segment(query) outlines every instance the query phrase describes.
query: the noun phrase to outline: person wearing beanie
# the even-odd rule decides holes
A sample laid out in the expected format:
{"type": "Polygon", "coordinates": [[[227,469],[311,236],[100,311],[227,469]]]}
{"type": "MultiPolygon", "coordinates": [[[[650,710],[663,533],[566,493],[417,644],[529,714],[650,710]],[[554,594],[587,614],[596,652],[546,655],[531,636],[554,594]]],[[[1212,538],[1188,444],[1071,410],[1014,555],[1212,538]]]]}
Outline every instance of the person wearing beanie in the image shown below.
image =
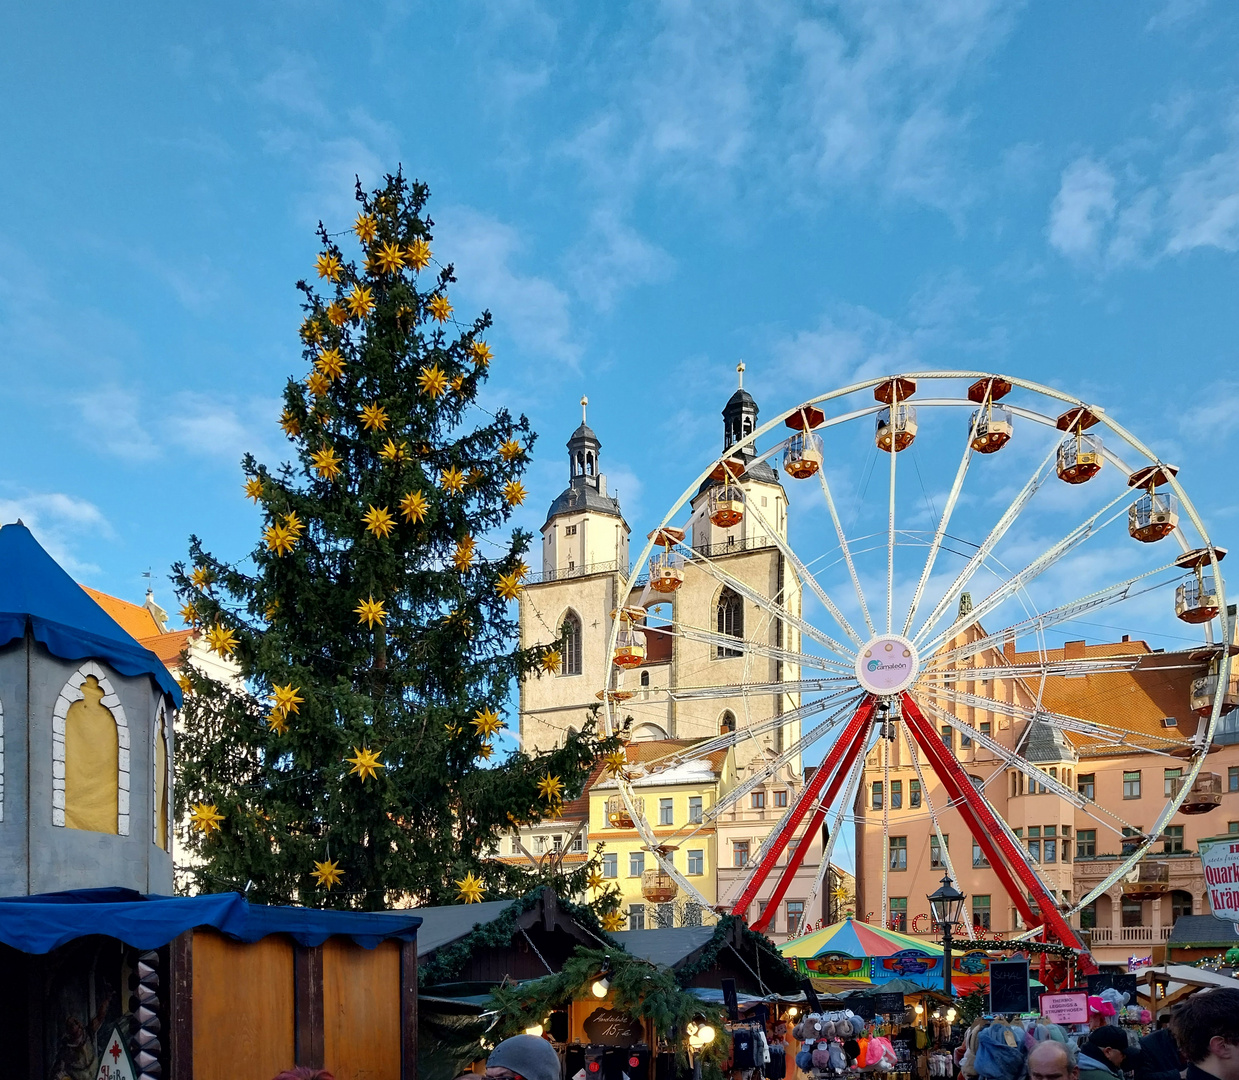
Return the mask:
{"type": "Polygon", "coordinates": [[[1078,1058],[1079,1080],[1122,1080],[1124,1063],[1129,1050],[1129,1041],[1125,1031],[1115,1026],[1108,1025],[1093,1030],[1079,1046],[1078,1058]]]}
{"type": "Polygon", "coordinates": [[[560,1063],[558,1055],[552,1045],[540,1037],[521,1033],[498,1044],[488,1057],[485,1076],[490,1080],[560,1080],[560,1063]]]}

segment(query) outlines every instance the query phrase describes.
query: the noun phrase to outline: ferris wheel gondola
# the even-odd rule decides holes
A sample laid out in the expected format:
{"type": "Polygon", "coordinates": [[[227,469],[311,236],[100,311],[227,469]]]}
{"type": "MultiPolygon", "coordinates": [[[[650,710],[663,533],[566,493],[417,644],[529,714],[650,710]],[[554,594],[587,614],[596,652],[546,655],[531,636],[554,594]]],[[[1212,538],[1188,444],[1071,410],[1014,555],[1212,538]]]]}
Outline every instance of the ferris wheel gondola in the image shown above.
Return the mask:
{"type": "MultiPolygon", "coordinates": [[[[1140,885],[1141,864],[1175,812],[1206,813],[1216,805],[1214,775],[1201,770],[1220,714],[1239,703],[1231,663],[1221,559],[1176,473],[1102,409],[1027,380],[978,372],[927,372],[868,380],[814,397],[739,438],[693,480],[650,536],[638,565],[651,561],[641,598],[616,612],[609,645],[615,664],[605,689],[616,690],[645,657],[633,648],[643,607],[678,600],[686,575],[696,574],[762,615],[760,627],[744,632],[675,614],[659,632],[744,663],[744,679],[712,681],[708,670],[661,691],[682,710],[739,701],[744,720],[616,777],[626,814],[658,863],[660,886],[720,911],[746,912],[770,879],[776,882],[754,927],[764,930],[828,816],[832,819],[813,892],[820,890],[841,826],[857,795],[867,756],[888,771],[895,744],[907,747],[941,856],[953,873],[939,818],[948,807],[960,815],[1031,933],[1084,950],[1072,917],[1110,887],[1140,885]],[[1084,656],[1047,648],[1045,636],[1104,610],[1108,621],[1151,636],[1185,623],[1197,627],[1200,677],[1192,683],[1192,707],[1204,720],[1196,732],[1135,733],[1102,708],[1051,708],[1044,691],[1055,680],[1129,673],[1145,661],[1133,651],[1084,656]],[[1123,853],[1112,870],[1083,895],[1068,897],[1037,861],[987,791],[997,778],[1048,795],[1122,840],[1123,853]],[[1024,752],[1039,737],[1174,756],[1181,771],[1151,827],[1138,828],[1024,752]],[[810,780],[768,829],[731,894],[709,899],[674,861],[674,852],[780,770],[809,756],[821,756],[810,780]],[[658,835],[639,807],[633,783],[725,749],[748,747],[772,731],[786,734],[698,819],[658,835]],[[927,529],[905,522],[897,462],[939,431],[962,433],[937,417],[963,411],[967,433],[949,490],[927,529]],[[849,537],[836,491],[864,444],[851,434],[866,423],[887,479],[880,524],[849,537]],[[758,466],[779,459],[790,477],[787,502],[824,508],[814,528],[797,536],[747,488],[758,466]],[[1107,581],[1054,573],[1126,518],[1124,569],[1107,581]],[[731,554],[759,546],[777,551],[805,602],[792,603],[735,569],[731,554]],[[986,777],[970,772],[953,748],[958,738],[983,747],[996,764],[986,777]],[[987,513],[966,489],[981,460],[987,513]],[[1028,524],[1034,518],[1045,547],[1031,551],[1028,524]],[[1071,485],[1072,494],[1046,494],[1054,478],[1071,485]],[[1021,485],[1003,462],[1027,474],[1021,485]]],[[[624,702],[604,693],[603,724],[609,734],[624,730],[624,702]]],[[[883,868],[881,900],[884,918],[889,897],[883,868]]]]}

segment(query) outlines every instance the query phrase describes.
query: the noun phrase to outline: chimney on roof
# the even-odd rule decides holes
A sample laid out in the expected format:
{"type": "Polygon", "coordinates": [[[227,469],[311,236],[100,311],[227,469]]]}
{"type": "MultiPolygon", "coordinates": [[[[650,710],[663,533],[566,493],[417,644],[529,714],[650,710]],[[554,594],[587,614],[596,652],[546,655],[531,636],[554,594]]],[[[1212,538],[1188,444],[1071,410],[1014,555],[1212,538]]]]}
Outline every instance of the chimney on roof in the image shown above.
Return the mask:
{"type": "Polygon", "coordinates": [[[1086,657],[1086,641],[1083,639],[1075,641],[1068,641],[1064,643],[1064,659],[1080,659],[1086,657]]]}
{"type": "Polygon", "coordinates": [[[970,614],[973,609],[973,603],[971,593],[967,591],[960,593],[957,621],[970,614]]]}

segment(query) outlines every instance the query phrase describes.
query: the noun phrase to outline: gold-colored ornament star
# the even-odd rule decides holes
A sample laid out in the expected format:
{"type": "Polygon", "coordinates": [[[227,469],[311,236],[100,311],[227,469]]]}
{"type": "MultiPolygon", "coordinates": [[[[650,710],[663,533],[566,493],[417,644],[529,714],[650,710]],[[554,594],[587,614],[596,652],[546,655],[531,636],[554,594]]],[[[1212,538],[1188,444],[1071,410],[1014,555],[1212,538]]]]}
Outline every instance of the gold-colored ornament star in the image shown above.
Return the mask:
{"type": "Polygon", "coordinates": [[[620,911],[617,910],[606,913],[601,919],[601,924],[604,930],[608,932],[618,932],[622,930],[625,923],[625,917],[620,911]]]}
{"type": "Polygon", "coordinates": [[[407,246],[405,257],[407,262],[414,270],[419,271],[423,269],[429,264],[432,252],[430,246],[425,240],[417,238],[407,246]]]}
{"type": "Polygon", "coordinates": [[[454,738],[459,734],[462,729],[459,725],[452,723],[444,723],[444,729],[450,738],[454,738]]]}
{"type": "Polygon", "coordinates": [[[263,492],[263,480],[259,477],[249,477],[245,482],[244,488],[246,497],[257,503],[262,496],[263,492]]]}
{"type": "Polygon", "coordinates": [[[557,775],[551,775],[547,773],[538,782],[538,789],[541,797],[552,803],[560,801],[562,797],[563,785],[561,778],[557,775]]]}
{"type": "Polygon", "coordinates": [[[467,904],[480,903],[484,894],[484,883],[470,871],[462,879],[454,880],[458,890],[457,899],[467,904]]]}
{"type": "Polygon", "coordinates": [[[503,492],[505,499],[509,505],[517,506],[523,504],[527,493],[522,483],[516,480],[512,480],[505,485],[503,492]]]}
{"type": "Polygon", "coordinates": [[[273,552],[278,556],[282,556],[291,552],[296,542],[296,538],[283,523],[274,523],[264,533],[264,539],[269,550],[273,552]]]}
{"type": "Polygon", "coordinates": [[[382,601],[375,601],[371,595],[367,600],[360,601],[358,607],[353,610],[359,617],[359,622],[365,624],[372,630],[375,624],[385,625],[386,611],[382,601]]]}
{"type": "Polygon", "coordinates": [[[417,380],[420,389],[434,400],[448,389],[449,379],[436,364],[428,368],[421,367],[417,380]]]}
{"type": "Polygon", "coordinates": [[[311,461],[320,478],[331,480],[335,479],[341,472],[341,466],[342,460],[330,446],[326,446],[311,454],[311,461]]]}
{"type": "Polygon", "coordinates": [[[386,409],[376,404],[372,403],[362,407],[359,411],[361,422],[364,429],[368,431],[377,431],[381,432],[385,430],[389,419],[386,409]]]}
{"type": "Polygon", "coordinates": [[[453,562],[457,570],[463,573],[469,570],[475,557],[474,543],[471,537],[465,536],[458,544],[453,556],[453,562]]]}
{"type": "Polygon", "coordinates": [[[520,457],[523,452],[523,448],[517,440],[513,439],[509,439],[500,445],[499,452],[502,459],[506,462],[510,462],[520,457]]]}
{"type": "Polygon", "coordinates": [[[604,885],[605,880],[599,869],[595,868],[589,872],[586,884],[589,889],[595,891],[602,889],[604,885]]]}
{"type": "Polygon", "coordinates": [[[214,580],[214,574],[208,567],[198,567],[193,572],[191,576],[191,584],[200,590],[204,590],[212,584],[214,580]]]}
{"type": "Polygon", "coordinates": [[[451,378],[450,384],[453,391],[459,394],[463,389],[465,379],[464,375],[457,375],[451,378]]]}
{"type": "Polygon", "coordinates": [[[541,656],[540,664],[543,672],[550,674],[558,673],[561,665],[561,656],[559,650],[551,649],[541,656]]]}
{"type": "Polygon", "coordinates": [[[522,580],[528,575],[530,567],[522,561],[518,561],[514,568],[514,573],[518,580],[522,580]]]}
{"type": "Polygon", "coordinates": [[[397,245],[385,242],[374,257],[377,268],[384,274],[396,274],[404,267],[404,254],[401,248],[397,245]]]}
{"type": "Polygon", "coordinates": [[[343,327],[348,320],[348,313],[344,306],[337,301],[332,301],[326,309],[326,314],[330,322],[337,327],[343,327]]]}
{"type": "Polygon", "coordinates": [[[431,316],[437,321],[441,323],[446,322],[451,317],[453,309],[451,304],[447,297],[442,295],[435,295],[428,303],[427,308],[431,316]]]}
{"type": "Polygon", "coordinates": [[[338,862],[330,860],[315,861],[315,870],[311,872],[311,875],[321,887],[325,887],[328,891],[342,880],[343,872],[339,869],[338,862]]]}
{"type": "Polygon", "coordinates": [[[385,767],[379,760],[378,752],[365,748],[354,748],[354,757],[343,759],[352,765],[349,775],[359,775],[363,783],[371,776],[377,777],[377,770],[385,767]]]}
{"type": "Polygon", "coordinates": [[[405,461],[409,457],[407,443],[403,441],[397,443],[394,439],[388,438],[379,452],[380,458],[391,463],[396,464],[405,461]]]}
{"type": "Polygon", "coordinates": [[[837,901],[842,902],[846,900],[848,896],[848,893],[846,888],[840,885],[835,888],[832,892],[833,898],[837,901]]]}
{"type": "Polygon", "coordinates": [[[274,707],[276,711],[286,715],[290,713],[299,713],[299,705],[305,701],[299,694],[299,688],[290,683],[285,685],[274,684],[272,688],[273,692],[274,707]]]}
{"type": "Polygon", "coordinates": [[[305,529],[305,525],[294,510],[284,515],[283,523],[286,529],[292,534],[295,539],[300,539],[305,529]]]}
{"type": "Polygon", "coordinates": [[[466,475],[466,482],[467,486],[477,487],[485,481],[486,477],[484,471],[479,468],[475,467],[470,469],[466,475]]]}
{"type": "Polygon", "coordinates": [[[182,621],[187,625],[192,627],[196,625],[199,618],[199,614],[192,601],[187,601],[182,607],[179,612],[182,621]]]}
{"type": "Polygon", "coordinates": [[[224,819],[223,815],[219,813],[216,804],[208,804],[200,802],[194,806],[190,814],[191,824],[196,831],[206,834],[220,830],[220,824],[224,819]]]}
{"type": "Polygon", "coordinates": [[[264,616],[269,622],[274,619],[279,609],[279,602],[277,598],[266,605],[264,612],[264,616]]]}
{"type": "Polygon", "coordinates": [[[478,752],[478,756],[484,760],[488,760],[492,757],[494,748],[489,742],[483,742],[479,748],[478,752]]]}
{"type": "Polygon", "coordinates": [[[307,378],[306,383],[308,389],[314,396],[319,397],[326,395],[330,387],[330,380],[323,374],[316,370],[307,378]]]}
{"type": "Polygon", "coordinates": [[[177,679],[178,685],[182,691],[183,695],[189,695],[193,689],[192,681],[187,676],[182,676],[177,679]]]}
{"type": "Polygon", "coordinates": [[[510,574],[500,574],[496,584],[496,593],[503,599],[509,601],[518,599],[522,589],[520,580],[515,573],[510,574]]]}
{"type": "Polygon", "coordinates": [[[365,318],[374,307],[372,290],[368,287],[356,283],[347,298],[348,307],[353,315],[358,319],[365,318]]]}
{"type": "Polygon", "coordinates": [[[482,738],[488,738],[503,727],[503,722],[496,712],[488,708],[482,708],[471,721],[477,732],[482,738]]]}
{"type": "Polygon", "coordinates": [[[458,494],[462,492],[465,484],[465,478],[463,473],[453,465],[441,473],[441,485],[444,490],[452,494],[458,494]]]}
{"type": "Polygon", "coordinates": [[[373,216],[360,212],[355,222],[354,230],[360,241],[368,246],[374,239],[377,233],[377,221],[373,216]]]}
{"type": "Polygon", "coordinates": [[[300,334],[303,340],[309,344],[316,344],[322,339],[322,328],[315,318],[311,317],[307,317],[303,322],[300,330],[300,334]]]}
{"type": "Polygon", "coordinates": [[[287,409],[284,409],[281,416],[280,425],[288,437],[293,438],[300,434],[300,424],[296,417],[287,409]]]}
{"type": "Polygon", "coordinates": [[[408,521],[421,523],[426,517],[428,510],[428,503],[423,493],[419,490],[405,495],[399,505],[402,516],[408,521]]]}
{"type": "Polygon", "coordinates": [[[371,505],[363,517],[367,531],[379,538],[385,538],[390,535],[394,527],[394,520],[387,507],[377,508],[371,505]]]}
{"type": "Polygon", "coordinates": [[[208,631],[206,636],[209,649],[224,658],[229,658],[240,641],[234,631],[218,622],[208,631]]]}
{"type": "Polygon", "coordinates": [[[346,363],[338,349],[333,347],[321,350],[315,363],[317,370],[329,379],[334,381],[342,375],[346,363]]]}
{"type": "Polygon", "coordinates": [[[342,268],[342,263],[339,257],[333,253],[323,251],[316,259],[316,270],[319,276],[333,282],[338,282],[342,268]]]}
{"type": "Polygon", "coordinates": [[[266,722],[269,729],[275,734],[280,735],[287,733],[288,729],[287,715],[273,710],[268,717],[266,722]]]}
{"type": "Polygon", "coordinates": [[[626,771],[628,763],[626,752],[622,750],[615,750],[605,755],[603,760],[607,771],[610,776],[617,776],[621,775],[626,771]]]}
{"type": "Polygon", "coordinates": [[[485,341],[473,341],[470,346],[470,353],[475,364],[480,368],[485,369],[488,367],[493,355],[489,346],[485,341]]]}

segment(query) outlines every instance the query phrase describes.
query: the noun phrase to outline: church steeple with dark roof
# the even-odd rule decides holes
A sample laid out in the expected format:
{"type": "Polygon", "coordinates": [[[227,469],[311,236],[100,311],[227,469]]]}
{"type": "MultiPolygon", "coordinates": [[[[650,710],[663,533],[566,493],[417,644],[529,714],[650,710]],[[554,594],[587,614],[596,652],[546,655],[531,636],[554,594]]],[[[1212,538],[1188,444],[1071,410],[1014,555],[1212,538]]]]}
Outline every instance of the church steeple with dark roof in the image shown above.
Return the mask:
{"type": "Polygon", "coordinates": [[[586,418],[587,398],[582,397],[582,421],[567,442],[570,469],[568,487],[556,498],[549,509],[547,521],[559,514],[589,510],[622,518],[618,500],[607,493],[606,476],[600,472],[600,457],[601,443],[597,435],[588,425],[586,418]]]}

